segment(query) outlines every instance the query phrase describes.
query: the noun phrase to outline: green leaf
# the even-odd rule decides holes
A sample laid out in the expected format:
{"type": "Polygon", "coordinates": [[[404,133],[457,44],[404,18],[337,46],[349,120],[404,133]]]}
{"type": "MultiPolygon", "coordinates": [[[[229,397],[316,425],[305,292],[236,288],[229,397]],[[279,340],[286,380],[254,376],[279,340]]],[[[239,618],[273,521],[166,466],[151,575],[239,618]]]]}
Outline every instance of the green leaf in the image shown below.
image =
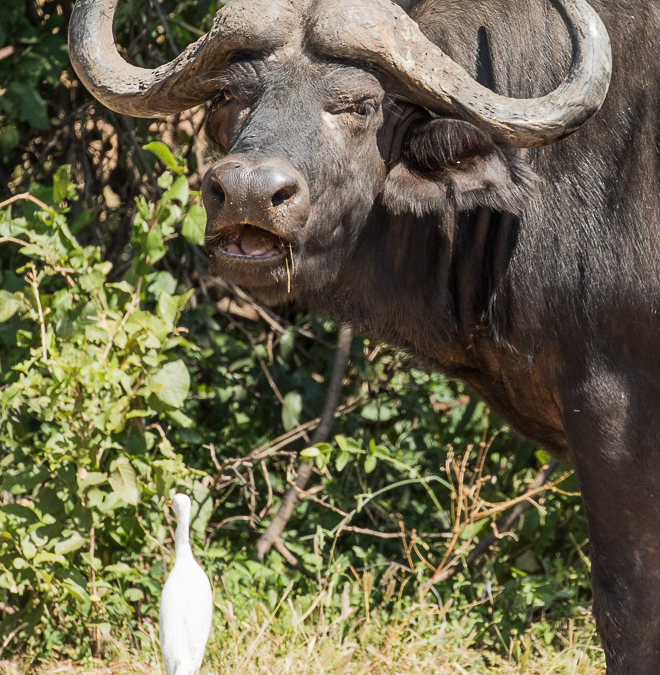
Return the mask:
{"type": "Polygon", "coordinates": [[[542,466],[546,464],[551,461],[552,457],[548,452],[540,449],[535,452],[535,456],[540,464],[542,466]]]}
{"type": "Polygon", "coordinates": [[[48,126],[47,105],[32,83],[25,81],[14,80],[9,86],[4,94],[7,99],[17,110],[20,119],[27,122],[36,129],[41,130],[45,130],[48,126]]]}
{"type": "Polygon", "coordinates": [[[536,555],[534,551],[530,549],[518,556],[515,560],[515,567],[524,572],[531,574],[538,572],[541,568],[536,555]]]}
{"type": "Polygon", "coordinates": [[[207,217],[205,209],[198,205],[193,204],[184,218],[182,226],[182,234],[192,245],[204,245],[205,241],[205,233],[207,217]]]}
{"type": "Polygon", "coordinates": [[[279,346],[280,354],[285,361],[288,361],[292,355],[295,344],[295,332],[293,327],[288,327],[281,336],[279,346]]]}
{"type": "Polygon", "coordinates": [[[321,457],[319,456],[328,457],[332,450],[332,446],[328,443],[321,442],[309,447],[305,449],[300,452],[300,456],[306,459],[311,459],[321,457]]]}
{"type": "Polygon", "coordinates": [[[0,323],[7,321],[16,313],[21,306],[21,299],[16,295],[4,290],[0,290],[0,323]]]}
{"type": "Polygon", "coordinates": [[[193,487],[192,495],[191,528],[203,539],[205,536],[207,526],[209,521],[213,515],[214,510],[213,499],[211,498],[209,489],[197,481],[193,487]]]}
{"type": "Polygon", "coordinates": [[[136,310],[130,317],[125,324],[125,328],[130,336],[142,329],[143,330],[152,333],[159,342],[164,341],[171,330],[164,321],[155,315],[143,310],[136,310]]]}
{"type": "Polygon", "coordinates": [[[90,602],[90,598],[86,590],[80,585],[71,579],[67,579],[62,581],[62,586],[76,599],[81,602],[85,603],[90,602]]]}
{"type": "Polygon", "coordinates": [[[24,556],[28,559],[34,558],[37,552],[37,549],[33,542],[29,540],[25,540],[22,545],[24,556]]]}
{"type": "Polygon", "coordinates": [[[106,288],[110,288],[117,289],[132,296],[135,287],[125,280],[121,281],[112,283],[106,283],[106,288]]]}
{"type": "Polygon", "coordinates": [[[343,471],[343,470],[350,460],[351,456],[349,452],[342,451],[339,455],[335,463],[336,469],[339,472],[343,471]]]}
{"type": "Polygon", "coordinates": [[[158,231],[153,230],[148,233],[146,240],[146,246],[149,263],[153,265],[165,255],[167,251],[167,249],[162,236],[158,231]]]}
{"type": "Polygon", "coordinates": [[[167,323],[170,328],[173,328],[176,321],[179,309],[179,305],[178,298],[175,297],[166,292],[163,292],[158,299],[157,310],[158,315],[167,323]]]}
{"type": "Polygon", "coordinates": [[[469,523],[461,530],[460,537],[462,540],[470,539],[477,536],[480,532],[488,527],[489,523],[489,519],[483,519],[473,523],[469,523]]]}
{"type": "Polygon", "coordinates": [[[158,186],[165,191],[169,190],[172,185],[174,181],[174,176],[170,171],[166,171],[158,177],[157,182],[158,186]]]}
{"type": "Polygon", "coordinates": [[[72,189],[70,174],[70,165],[64,165],[57,169],[53,177],[53,201],[57,206],[72,196],[71,188],[72,189]]]}
{"type": "Polygon", "coordinates": [[[377,463],[377,457],[374,455],[368,455],[365,460],[364,465],[364,469],[366,474],[373,472],[376,467],[377,463]]]}
{"type": "Polygon", "coordinates": [[[302,411],[302,397],[300,393],[296,391],[292,391],[286,394],[282,407],[282,421],[285,431],[289,431],[297,426],[299,422],[300,415],[302,411]]]}
{"type": "Polygon", "coordinates": [[[157,311],[158,315],[167,323],[170,328],[174,328],[178,318],[179,314],[185,306],[193,291],[192,290],[182,295],[171,295],[166,292],[162,292],[158,300],[157,311]]]}
{"type": "Polygon", "coordinates": [[[190,384],[190,376],[187,368],[182,360],[177,360],[163,365],[158,372],[149,379],[147,386],[159,400],[166,404],[176,408],[182,407],[188,395],[190,384]]]}
{"type": "Polygon", "coordinates": [[[141,589],[137,588],[129,588],[124,592],[124,596],[128,601],[133,602],[138,602],[144,599],[144,593],[141,589]]]}
{"type": "Polygon", "coordinates": [[[174,157],[169,147],[164,143],[160,141],[153,141],[143,146],[144,149],[154,154],[169,169],[173,171],[178,175],[182,174],[183,170],[182,168],[174,157]]]}
{"type": "Polygon", "coordinates": [[[55,554],[62,555],[69,553],[78,549],[85,545],[86,539],[83,535],[78,532],[73,532],[70,536],[60,541],[55,545],[54,550],[55,554]]]}
{"type": "Polygon", "coordinates": [[[319,456],[320,452],[318,448],[314,446],[312,446],[302,450],[300,453],[300,456],[305,459],[312,459],[319,456]]]}
{"type": "MultiPolygon", "coordinates": [[[[17,470],[5,473],[1,484],[3,489],[7,490],[12,494],[17,494],[29,492],[49,477],[49,472],[46,467],[33,464],[28,464],[23,466],[17,470]]],[[[16,508],[20,505],[14,505],[8,504],[6,510],[10,507],[16,508]]]]}
{"type": "Polygon", "coordinates": [[[86,226],[90,224],[97,217],[97,212],[93,209],[84,209],[81,213],[76,216],[73,220],[70,227],[72,234],[76,234],[86,226]]]}
{"type": "Polygon", "coordinates": [[[362,409],[361,414],[365,419],[372,421],[379,421],[384,422],[390,420],[396,413],[395,408],[391,405],[384,405],[377,402],[371,402],[362,409]]]}
{"type": "Polygon", "coordinates": [[[108,478],[107,474],[103,472],[83,472],[78,474],[77,481],[80,492],[84,492],[88,488],[105,482],[108,478]]]}
{"type": "Polygon", "coordinates": [[[137,476],[128,458],[124,457],[119,457],[114,463],[114,467],[109,477],[109,481],[115,493],[125,502],[129,504],[136,505],[138,501],[138,481],[137,476]]]}
{"type": "Polygon", "coordinates": [[[343,435],[335,435],[335,441],[342,452],[347,452],[355,454],[361,454],[364,452],[358,442],[351,438],[348,438],[343,435]]]}
{"type": "Polygon", "coordinates": [[[175,409],[173,410],[168,410],[167,413],[168,418],[172,420],[175,424],[183,429],[187,429],[191,428],[195,425],[195,421],[189,417],[179,410],[175,409]]]}
{"type": "Polygon", "coordinates": [[[189,189],[187,177],[180,175],[175,180],[165,196],[178,200],[183,207],[187,204],[189,197],[189,189]]]}
{"type": "Polygon", "coordinates": [[[0,154],[6,156],[20,144],[21,140],[21,136],[16,126],[12,124],[4,126],[0,131],[0,154]]]}
{"type": "Polygon", "coordinates": [[[63,555],[55,553],[45,552],[38,552],[34,558],[33,564],[38,565],[45,562],[55,562],[59,563],[64,566],[68,565],[67,564],[67,560],[63,555]]]}
{"type": "Polygon", "coordinates": [[[146,277],[149,283],[148,290],[156,296],[157,296],[162,292],[166,292],[173,296],[176,292],[177,286],[177,281],[169,272],[163,271],[159,271],[150,274],[146,277]]]}

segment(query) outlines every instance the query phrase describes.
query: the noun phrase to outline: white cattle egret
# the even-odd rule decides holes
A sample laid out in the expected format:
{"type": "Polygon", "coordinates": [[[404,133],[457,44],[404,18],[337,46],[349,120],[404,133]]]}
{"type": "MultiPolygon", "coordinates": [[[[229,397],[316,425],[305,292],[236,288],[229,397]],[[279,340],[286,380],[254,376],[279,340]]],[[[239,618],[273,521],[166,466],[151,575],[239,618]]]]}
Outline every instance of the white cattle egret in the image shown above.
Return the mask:
{"type": "Polygon", "coordinates": [[[175,537],[175,562],[163,588],[160,606],[160,642],[166,675],[196,675],[199,671],[211,627],[213,603],[211,586],[208,577],[194,558],[189,539],[191,500],[186,494],[176,494],[171,502],[177,517],[177,525],[175,537]]]}

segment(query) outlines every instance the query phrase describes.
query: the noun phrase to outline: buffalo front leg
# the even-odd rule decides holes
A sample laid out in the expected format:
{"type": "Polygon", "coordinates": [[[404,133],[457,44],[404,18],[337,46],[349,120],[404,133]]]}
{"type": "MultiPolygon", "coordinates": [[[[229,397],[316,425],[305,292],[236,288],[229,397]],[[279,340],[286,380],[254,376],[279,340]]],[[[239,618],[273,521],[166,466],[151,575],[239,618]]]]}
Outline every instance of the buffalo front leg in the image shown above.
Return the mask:
{"type": "Polygon", "coordinates": [[[600,378],[597,384],[569,399],[565,414],[565,425],[574,456],[589,528],[595,617],[607,660],[607,675],[660,675],[660,451],[660,394],[649,387],[624,386],[615,378],[600,378]]]}

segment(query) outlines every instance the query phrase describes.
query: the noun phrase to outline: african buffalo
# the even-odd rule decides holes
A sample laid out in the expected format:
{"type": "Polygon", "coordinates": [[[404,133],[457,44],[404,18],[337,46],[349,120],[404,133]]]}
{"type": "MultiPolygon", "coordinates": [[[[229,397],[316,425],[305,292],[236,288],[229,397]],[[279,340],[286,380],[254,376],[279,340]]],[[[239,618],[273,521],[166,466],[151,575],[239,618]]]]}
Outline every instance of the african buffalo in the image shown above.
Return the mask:
{"type": "Polygon", "coordinates": [[[111,32],[116,0],[79,0],[71,24],[71,56],[79,76],[100,101],[119,112],[142,117],[178,112],[211,98],[207,133],[226,155],[207,172],[203,188],[208,217],[207,236],[214,271],[243,285],[269,304],[295,298],[309,308],[408,350],[429,365],[468,382],[521,433],[577,467],[590,532],[596,617],[607,657],[609,675],[658,675],[660,671],[660,434],[660,47],[660,7],[652,0],[593,0],[595,11],[583,0],[423,0],[399,6],[385,0],[235,0],[218,12],[212,30],[173,61],[152,71],[129,66],[117,53],[111,32]]]}

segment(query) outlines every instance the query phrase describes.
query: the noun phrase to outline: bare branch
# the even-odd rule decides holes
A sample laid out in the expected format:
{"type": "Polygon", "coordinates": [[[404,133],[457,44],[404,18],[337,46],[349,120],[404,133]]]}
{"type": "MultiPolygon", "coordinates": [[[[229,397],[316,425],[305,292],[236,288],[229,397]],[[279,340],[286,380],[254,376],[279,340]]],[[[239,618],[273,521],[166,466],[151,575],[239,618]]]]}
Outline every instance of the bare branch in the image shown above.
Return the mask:
{"type": "MultiPolygon", "coordinates": [[[[343,378],[346,370],[353,336],[352,329],[347,325],[340,326],[334,364],[319,425],[315,430],[310,441],[310,446],[325,441],[330,433],[341,394],[343,378]]],[[[294,484],[290,487],[284,497],[276,514],[268,527],[257,543],[257,554],[259,559],[263,559],[271,549],[280,536],[294,511],[299,499],[299,492],[304,490],[312,474],[313,465],[305,461],[300,464],[294,484]]]]}
{"type": "MultiPolygon", "coordinates": [[[[507,534],[533,502],[530,498],[543,490],[559,463],[552,458],[538,473],[523,495],[508,503],[515,506],[509,513],[501,518],[494,532],[477,543],[465,559],[465,567],[471,567],[477,559],[499,539],[507,534]]],[[[453,560],[450,564],[439,567],[430,579],[421,586],[420,590],[423,595],[435,584],[451,578],[464,568],[461,564],[462,555],[453,560]]],[[[563,475],[562,479],[567,478],[563,475]]]]}
{"type": "Polygon", "coordinates": [[[151,3],[156,11],[162,24],[169,46],[174,57],[177,57],[181,51],[173,40],[171,33],[169,29],[168,20],[164,13],[160,4],[159,0],[151,0],[151,3]]]}

